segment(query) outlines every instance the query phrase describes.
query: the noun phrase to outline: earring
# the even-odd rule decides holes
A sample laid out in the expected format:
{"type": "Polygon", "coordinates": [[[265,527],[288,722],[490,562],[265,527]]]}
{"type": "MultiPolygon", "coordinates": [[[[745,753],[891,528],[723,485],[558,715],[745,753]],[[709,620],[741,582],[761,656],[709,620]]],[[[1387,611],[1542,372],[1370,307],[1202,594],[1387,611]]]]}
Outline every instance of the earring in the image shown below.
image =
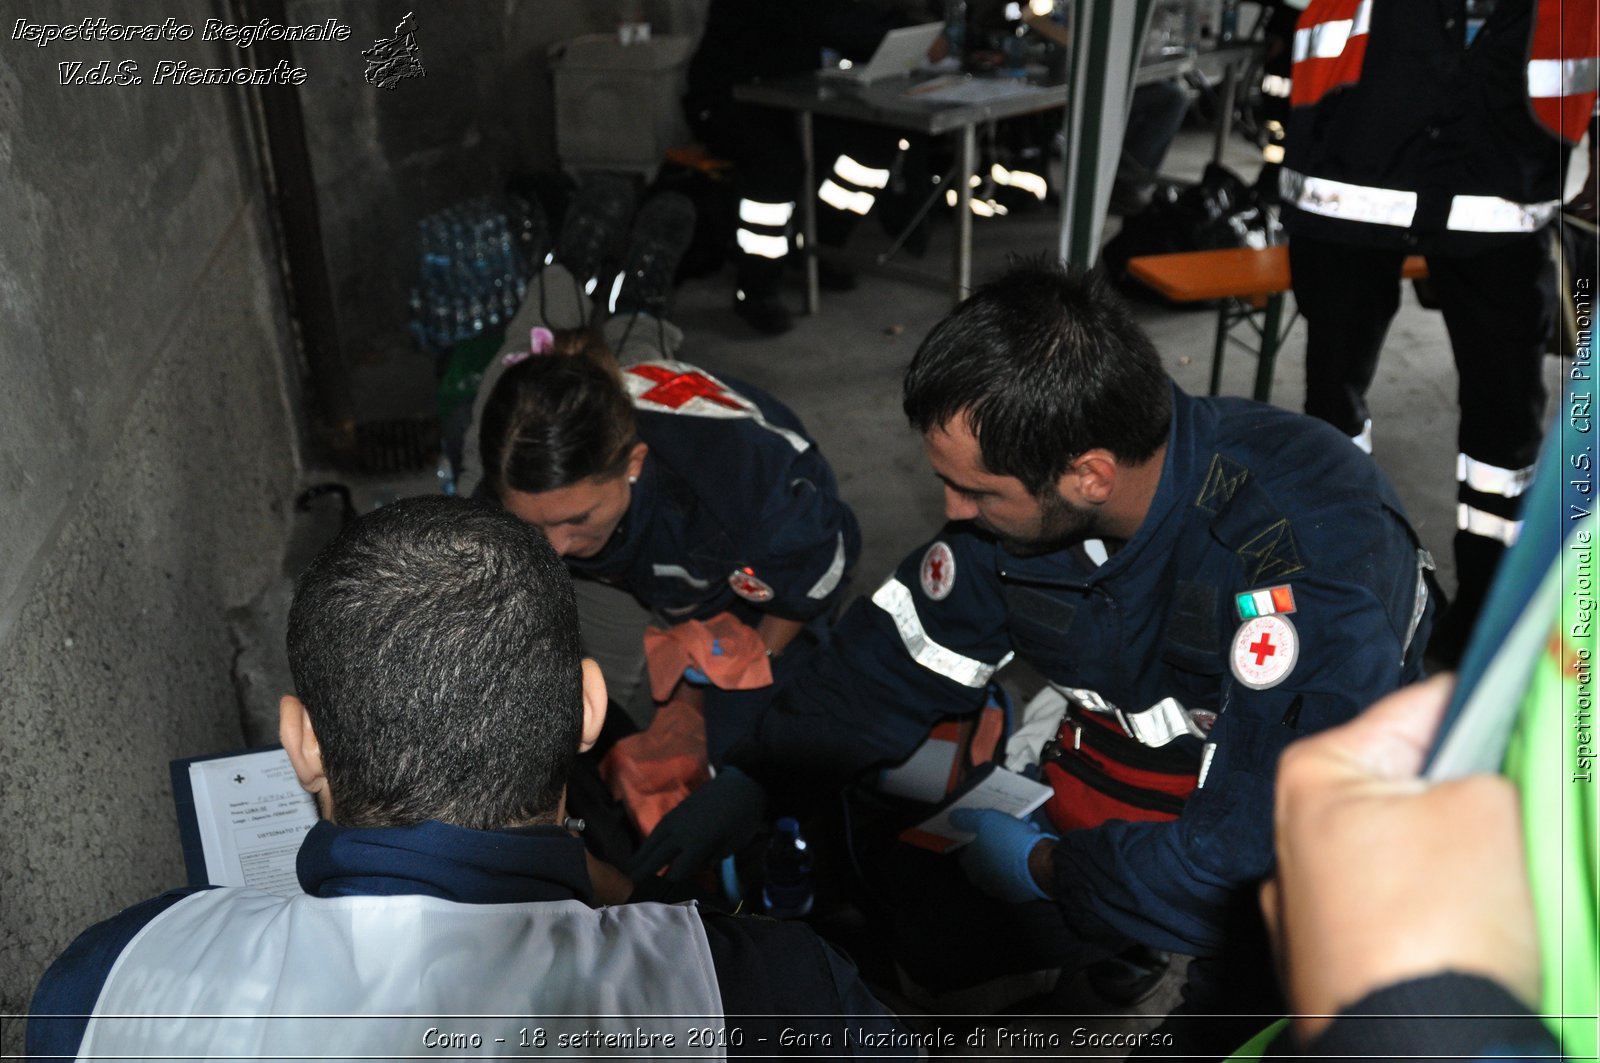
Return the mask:
{"type": "Polygon", "coordinates": [[[627,477],[627,481],[629,485],[633,485],[637,483],[638,476],[631,475],[627,477]]]}

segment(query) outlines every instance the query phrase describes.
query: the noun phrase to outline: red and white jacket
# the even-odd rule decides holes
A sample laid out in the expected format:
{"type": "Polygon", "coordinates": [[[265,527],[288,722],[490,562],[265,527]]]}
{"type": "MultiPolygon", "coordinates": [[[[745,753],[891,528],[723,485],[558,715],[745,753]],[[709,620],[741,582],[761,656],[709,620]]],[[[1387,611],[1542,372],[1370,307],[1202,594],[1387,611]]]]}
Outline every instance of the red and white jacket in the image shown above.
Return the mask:
{"type": "Polygon", "coordinates": [[[1281,183],[1288,229],[1329,239],[1418,249],[1469,248],[1538,229],[1552,220],[1560,206],[1570,148],[1581,138],[1595,107],[1600,71],[1600,18],[1593,0],[1500,0],[1469,40],[1466,0],[1312,0],[1298,23],[1294,40],[1291,112],[1281,183]]]}

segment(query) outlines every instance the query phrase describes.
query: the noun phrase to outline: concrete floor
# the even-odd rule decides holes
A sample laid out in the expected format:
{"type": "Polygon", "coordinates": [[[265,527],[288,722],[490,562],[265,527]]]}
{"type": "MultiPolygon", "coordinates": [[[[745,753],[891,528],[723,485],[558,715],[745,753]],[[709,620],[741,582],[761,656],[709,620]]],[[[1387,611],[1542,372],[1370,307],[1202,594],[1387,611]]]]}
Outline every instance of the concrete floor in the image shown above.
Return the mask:
{"type": "MultiPolygon", "coordinates": [[[[676,295],[673,317],[688,336],[681,359],[757,384],[786,401],[800,414],[837,470],[843,494],[859,515],[866,541],[855,579],[856,592],[870,592],[905,554],[931,536],[942,523],[941,492],[899,410],[900,377],[920,340],[951,305],[946,292],[866,275],[855,292],[825,295],[820,315],[798,318],[793,332],[775,339],[758,337],[731,312],[732,272],[688,283],[676,295]]],[[[1455,374],[1442,318],[1418,306],[1408,284],[1369,399],[1374,413],[1375,457],[1394,482],[1426,546],[1435,554],[1444,588],[1453,589],[1455,374]]],[[[1180,962],[1155,996],[1133,1009],[1111,1009],[1077,978],[1035,1002],[1054,1015],[1027,1021],[1030,1028],[1067,1034],[1080,1024],[1101,1032],[1146,1030],[1177,1002],[1180,962]]],[[[1206,390],[1215,317],[1214,311],[1176,311],[1138,302],[1134,313],[1154,340],[1172,377],[1193,394],[1206,390]]],[[[431,366],[425,357],[398,353],[381,364],[355,367],[359,398],[368,416],[426,415],[432,408],[431,366]]],[[[1054,205],[976,221],[974,277],[979,281],[1001,269],[1009,255],[1055,254],[1057,242],[1054,205]]],[[[1297,410],[1303,398],[1304,324],[1297,323],[1280,352],[1272,393],[1276,403],[1297,410]]],[[[1197,180],[1211,153],[1211,132],[1188,128],[1175,143],[1163,172],[1178,179],[1197,180]]],[[[358,506],[433,488],[432,473],[411,480],[357,485],[358,506]]],[[[1223,393],[1248,395],[1256,368],[1253,356],[1234,348],[1225,363],[1223,393]]],[[[940,225],[921,264],[940,278],[948,274],[950,225],[940,225]]],[[[1236,139],[1225,160],[1239,173],[1253,178],[1258,165],[1254,146],[1236,139]]],[[[856,236],[860,243],[881,241],[876,224],[869,221],[856,236]]],[[[787,294],[794,309],[801,305],[800,280],[795,273],[787,294]]],[[[1007,1055],[991,1037],[984,1049],[951,1054],[1007,1055]]],[[[907,1011],[923,1011],[890,989],[885,996],[907,1011]]],[[[1022,1021],[1018,1015],[996,1016],[990,1030],[1022,1021]]],[[[1549,360],[1551,387],[1559,383],[1559,365],[1549,360]]],[[[919,1025],[941,1024],[929,1015],[919,1025]]]]}
{"type": "MultiPolygon", "coordinates": [[[[689,282],[678,293],[673,314],[688,338],[681,357],[715,372],[725,372],[770,390],[799,411],[839,474],[845,498],[855,507],[866,535],[857,578],[858,588],[871,589],[908,551],[928,538],[941,523],[940,490],[899,410],[900,376],[922,337],[951,306],[947,294],[896,280],[864,276],[855,292],[824,295],[820,315],[798,318],[794,331],[776,339],[757,338],[731,311],[731,275],[689,282]]],[[[1454,584],[1450,544],[1454,529],[1455,373],[1442,317],[1418,306],[1408,283],[1369,398],[1374,418],[1374,457],[1392,479],[1423,539],[1439,563],[1442,584],[1448,591],[1454,584]]],[[[1179,385],[1198,395],[1207,389],[1216,313],[1203,310],[1171,310],[1140,301],[1133,308],[1179,385]]],[[[974,279],[980,281],[1003,268],[1008,256],[1057,252],[1054,204],[1000,218],[975,220],[974,279]]],[[[1294,410],[1302,405],[1305,328],[1301,321],[1291,329],[1278,357],[1272,394],[1275,403],[1294,410]]],[[[1210,156],[1213,135],[1204,129],[1185,129],[1170,152],[1164,172],[1175,179],[1197,180],[1210,156]]],[[[1255,358],[1235,346],[1224,361],[1223,394],[1249,395],[1255,372],[1255,358]]],[[[940,278],[948,275],[950,225],[938,227],[922,264],[940,278]]],[[[1236,138],[1224,160],[1237,172],[1252,178],[1259,166],[1254,146],[1236,138]]],[[[866,244],[879,237],[870,218],[855,238],[866,244]]],[[[791,307],[802,305],[798,273],[789,287],[791,307]]],[[[1548,359],[1550,387],[1559,384],[1559,366],[1548,359]]]]}

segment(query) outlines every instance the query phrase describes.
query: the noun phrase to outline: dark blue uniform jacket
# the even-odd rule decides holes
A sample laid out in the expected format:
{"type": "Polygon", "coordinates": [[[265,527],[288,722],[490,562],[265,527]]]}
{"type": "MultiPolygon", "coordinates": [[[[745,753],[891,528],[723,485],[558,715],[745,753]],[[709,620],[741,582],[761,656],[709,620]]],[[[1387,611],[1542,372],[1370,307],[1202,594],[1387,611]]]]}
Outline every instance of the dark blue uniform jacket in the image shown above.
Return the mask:
{"type": "MultiPolygon", "coordinates": [[[[1421,576],[1426,559],[1390,485],[1369,458],[1324,423],[1241,399],[1195,399],[1173,388],[1174,412],[1162,475],[1149,513],[1134,537],[1097,569],[1077,549],[1018,559],[964,523],[946,526],[937,541],[949,547],[954,576],[940,601],[929,596],[921,575],[927,549],[915,550],[871,599],[853,604],[814,666],[779,695],[749,739],[727,757],[756,778],[777,780],[810,772],[848,773],[905,758],[940,717],[978,710],[991,674],[1015,653],[1057,685],[1094,690],[1117,707],[1137,712],[1170,695],[1189,708],[1217,711],[1209,772],[1174,822],[1115,822],[1066,834],[1055,851],[1059,893],[1067,922],[1084,935],[1103,936],[1107,928],[1158,947],[1205,956],[1223,947],[1225,910],[1271,866],[1272,783],[1277,756],[1293,738],[1345,721],[1388,691],[1419,678],[1432,605],[1421,576]],[[1242,623],[1234,595],[1283,585],[1293,588],[1299,660],[1277,684],[1255,690],[1234,678],[1230,647],[1242,623]]],[[[1199,767],[1202,742],[1184,734],[1162,749],[1199,767]]]]}
{"type": "Polygon", "coordinates": [[[841,500],[833,471],[792,411],[759,389],[677,363],[646,363],[623,368],[624,378],[635,398],[638,434],[650,449],[627,514],[613,539],[597,557],[565,559],[573,574],[615,584],[670,620],[701,619],[729,610],[752,624],[763,612],[803,622],[823,614],[834,604],[861,550],[861,536],[854,512],[841,500]],[[640,371],[666,376],[657,367],[670,364],[684,373],[672,381],[677,391],[659,390],[640,371]],[[698,400],[684,397],[695,389],[702,393],[698,400]]]}

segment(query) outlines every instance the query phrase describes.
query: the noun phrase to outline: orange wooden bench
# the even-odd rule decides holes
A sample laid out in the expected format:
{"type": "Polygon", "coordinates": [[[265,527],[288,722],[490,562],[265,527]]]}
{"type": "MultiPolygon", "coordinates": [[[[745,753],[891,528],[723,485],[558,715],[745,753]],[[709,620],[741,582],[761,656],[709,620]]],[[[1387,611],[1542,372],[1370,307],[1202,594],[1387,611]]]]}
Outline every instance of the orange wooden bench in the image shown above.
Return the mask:
{"type": "MultiPolygon", "coordinates": [[[[1253,395],[1257,401],[1269,402],[1276,355],[1287,328],[1282,326],[1283,297],[1291,286],[1288,248],[1282,245],[1262,249],[1238,248],[1135,257],[1128,262],[1128,274],[1173,301],[1182,303],[1221,300],[1211,372],[1209,394],[1219,394],[1224,351],[1235,327],[1247,323],[1259,336],[1258,363],[1253,395]]],[[[1405,258],[1401,277],[1414,279],[1427,277],[1426,261],[1419,255],[1405,258]]]]}

